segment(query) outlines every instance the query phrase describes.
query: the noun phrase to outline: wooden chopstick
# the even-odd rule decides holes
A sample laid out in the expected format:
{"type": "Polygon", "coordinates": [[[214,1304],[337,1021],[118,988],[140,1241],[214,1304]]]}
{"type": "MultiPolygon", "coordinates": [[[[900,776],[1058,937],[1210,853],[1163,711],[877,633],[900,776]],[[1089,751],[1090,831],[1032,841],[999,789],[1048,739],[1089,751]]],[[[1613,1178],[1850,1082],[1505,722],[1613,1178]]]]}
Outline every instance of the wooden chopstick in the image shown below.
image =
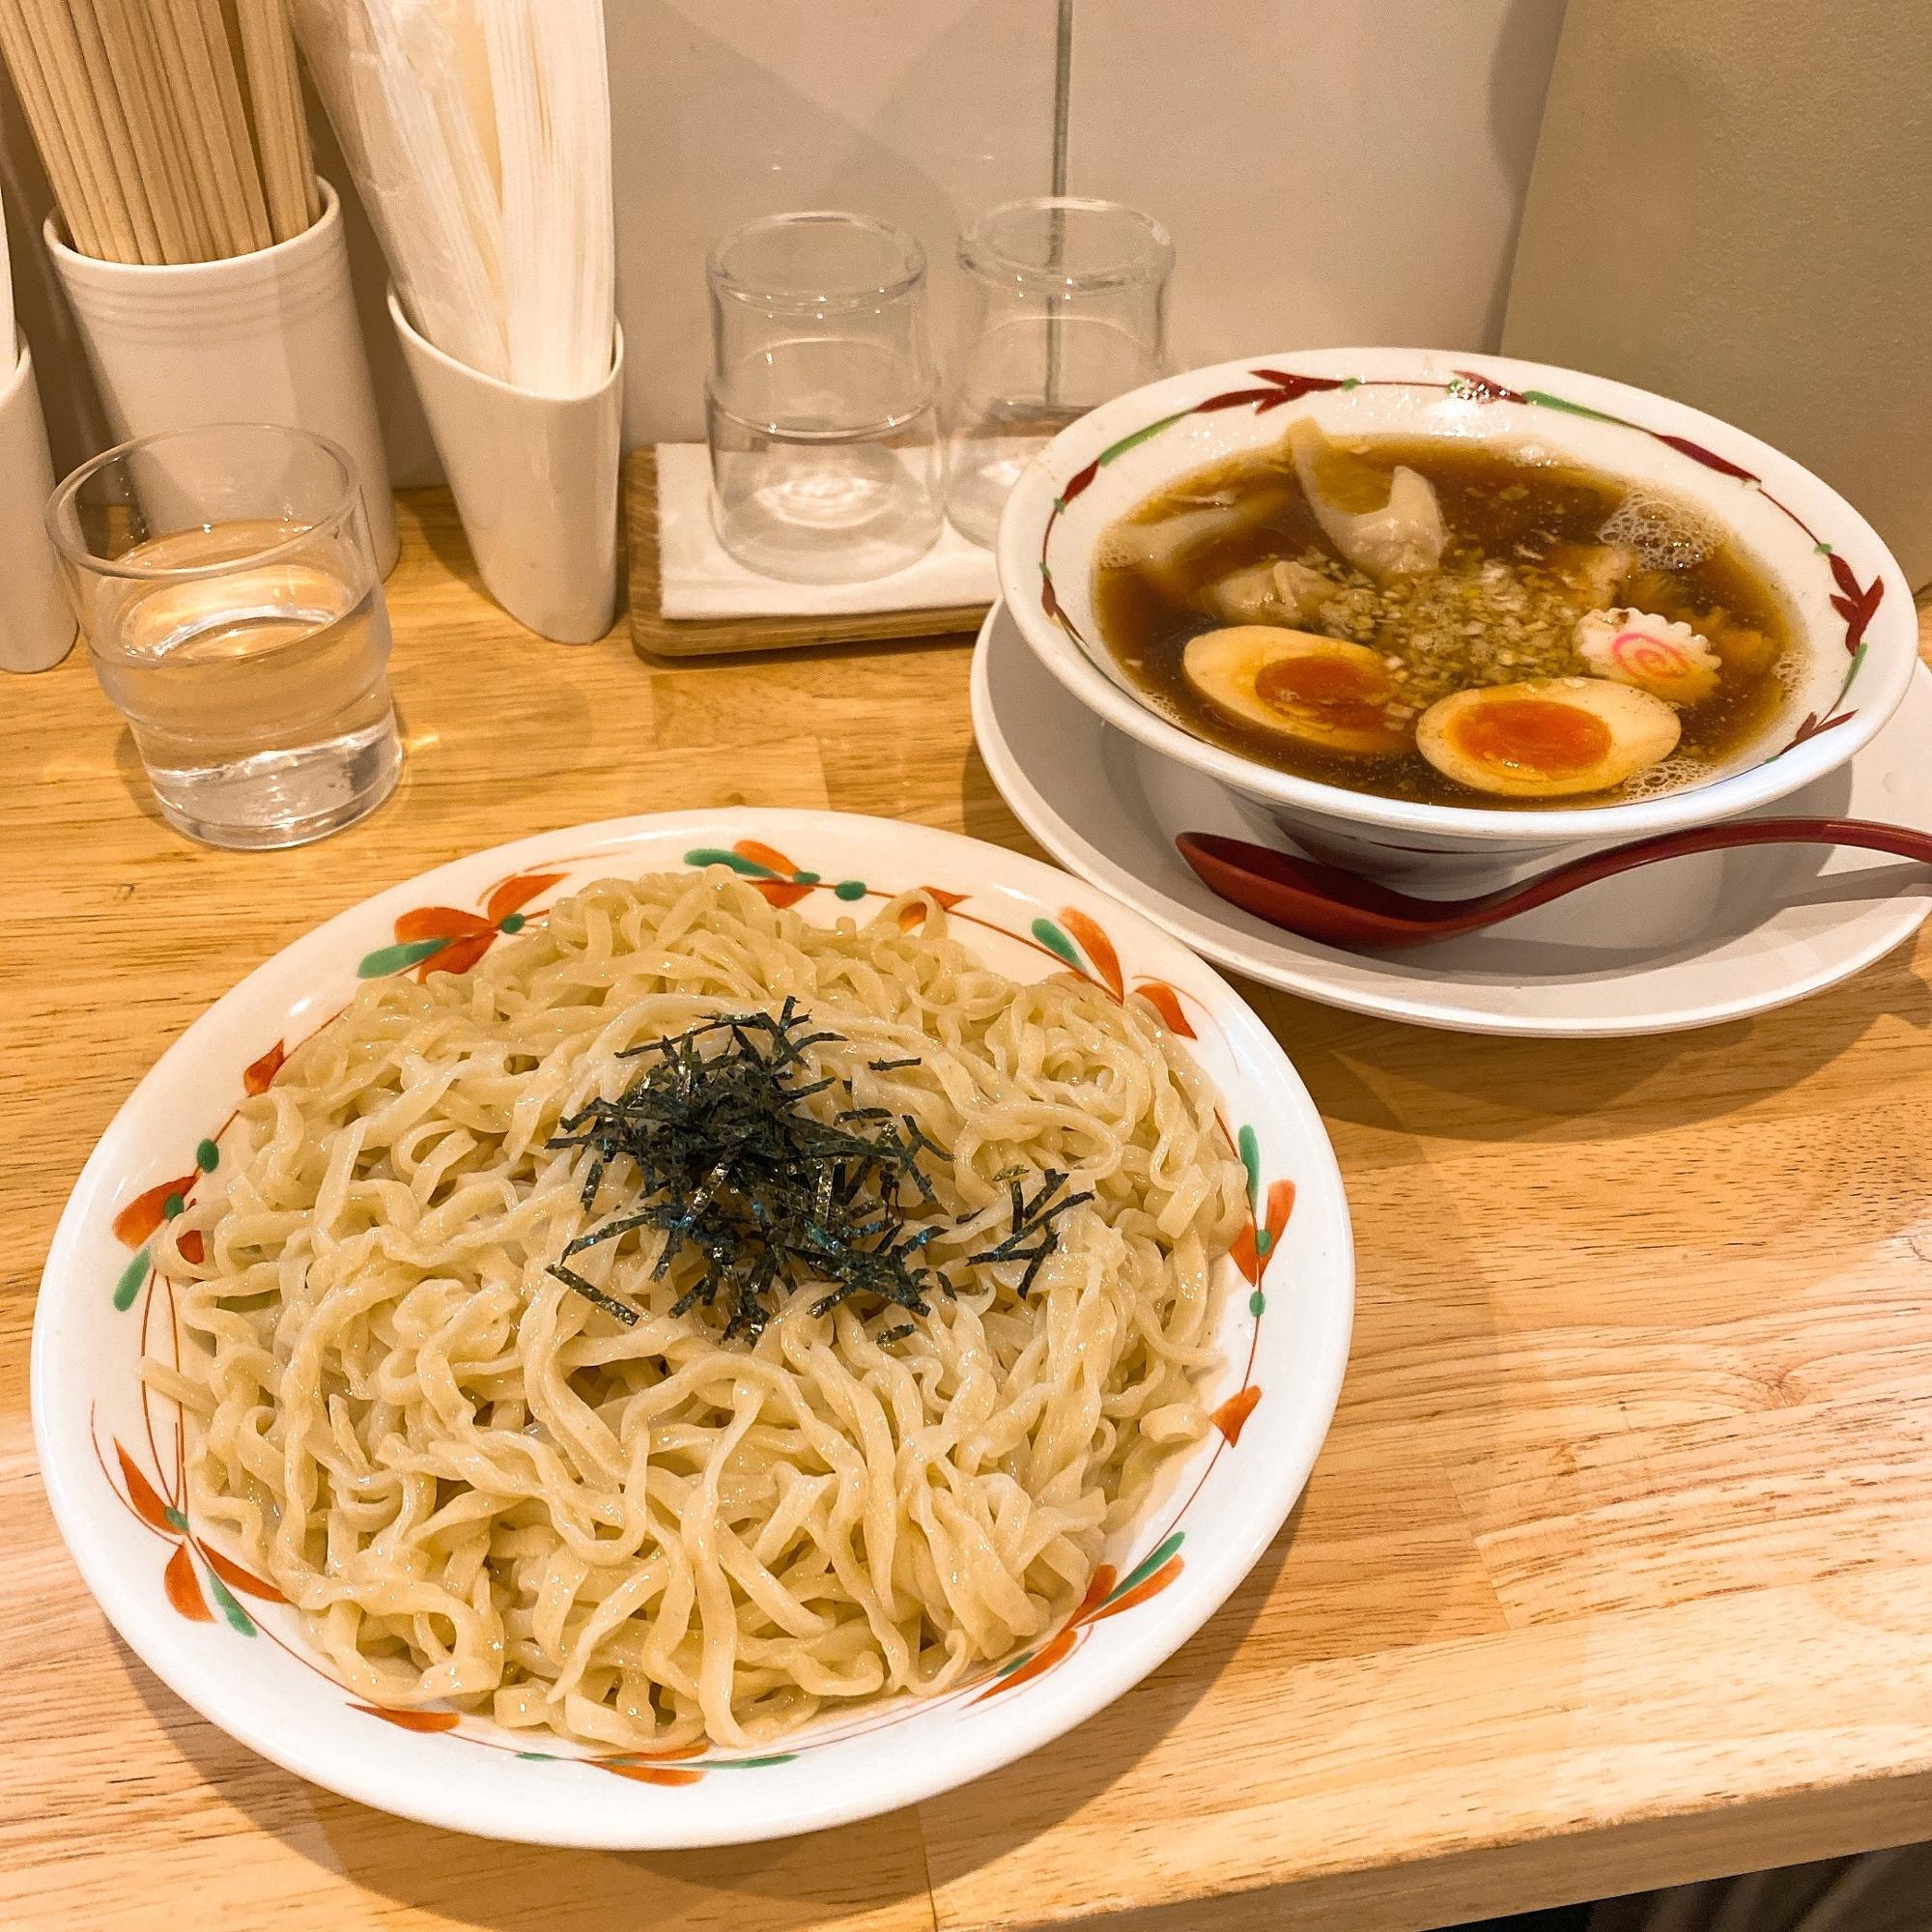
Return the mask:
{"type": "Polygon", "coordinates": [[[99,259],[137,264],[188,263],[251,252],[304,233],[321,209],[287,0],[0,0],[0,55],[11,71],[69,236],[77,249],[99,259]]]}
{"type": "MultiPolygon", "coordinates": [[[[215,251],[170,93],[158,71],[158,55],[141,0],[90,0],[101,32],[108,63],[147,182],[165,262],[180,263],[210,259],[215,251]]],[[[73,0],[77,8],[89,4],[89,0],[73,0]]]]}
{"type": "Polygon", "coordinates": [[[270,218],[278,242],[304,232],[319,213],[312,157],[300,95],[293,36],[283,0],[236,0],[238,21],[254,114],[255,135],[267,190],[270,218]]]}
{"type": "Polygon", "coordinates": [[[80,48],[90,93],[94,119],[102,132],[107,153],[127,206],[142,262],[156,265],[172,259],[171,245],[163,237],[163,228],[175,229],[171,212],[163,205],[167,184],[158,164],[158,155],[138,113],[131,114],[114,72],[101,23],[90,0],[71,0],[66,12],[80,48]]]}
{"type": "Polygon", "coordinates": [[[195,12],[227,143],[236,184],[240,186],[251,248],[268,247],[274,240],[237,73],[236,60],[219,0],[198,0],[195,12]]]}
{"type": "Polygon", "coordinates": [[[51,92],[27,27],[23,0],[0,0],[0,56],[4,56],[50,181],[69,240],[79,252],[105,259],[99,222],[54,112],[51,92]]]}
{"type": "Polygon", "coordinates": [[[142,260],[132,219],[120,186],[98,116],[93,112],[83,59],[71,20],[57,0],[27,0],[27,36],[38,52],[55,118],[78,174],[108,259],[134,264],[142,260]]]}
{"type": "Polygon", "coordinates": [[[160,39],[151,0],[102,0],[117,13],[128,31],[137,64],[181,185],[181,209],[189,245],[185,261],[216,259],[229,253],[218,213],[213,212],[218,196],[196,158],[191,107],[182,98],[182,86],[164,66],[160,39]]]}
{"type": "Polygon", "coordinates": [[[150,11],[164,72],[173,80],[189,152],[203,185],[204,201],[218,252],[223,255],[244,254],[259,244],[253,240],[245,199],[215,87],[212,52],[203,38],[195,0],[151,0],[150,11]]]}

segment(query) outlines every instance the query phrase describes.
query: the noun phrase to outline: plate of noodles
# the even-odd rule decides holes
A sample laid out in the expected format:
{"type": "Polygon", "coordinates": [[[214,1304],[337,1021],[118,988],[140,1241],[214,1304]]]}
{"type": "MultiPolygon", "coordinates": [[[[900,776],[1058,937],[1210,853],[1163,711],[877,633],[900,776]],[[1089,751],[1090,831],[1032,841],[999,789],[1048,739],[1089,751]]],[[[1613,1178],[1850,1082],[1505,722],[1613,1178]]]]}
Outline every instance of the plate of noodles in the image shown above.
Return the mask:
{"type": "Polygon", "coordinates": [[[510,1839],[618,1848],[728,1843],[822,1828],[925,1798],[1051,1743],[1155,1668],[1215,1610],[1279,1530],[1306,1480],[1336,1403],[1350,1332],[1353,1261],[1341,1178],[1319,1116],[1273,1037],[1221,978],[1147,921],[1047,865],[929,828],[820,812],[733,810],[639,817],[542,835],[448,864],[340,914],[252,973],[160,1056],[90,1156],[61,1221],[42,1282],[31,1364],[38,1450],[57,1521],[91,1588],[127,1642],[198,1711],[268,1758],[344,1795],[434,1824],[510,1839]]]}

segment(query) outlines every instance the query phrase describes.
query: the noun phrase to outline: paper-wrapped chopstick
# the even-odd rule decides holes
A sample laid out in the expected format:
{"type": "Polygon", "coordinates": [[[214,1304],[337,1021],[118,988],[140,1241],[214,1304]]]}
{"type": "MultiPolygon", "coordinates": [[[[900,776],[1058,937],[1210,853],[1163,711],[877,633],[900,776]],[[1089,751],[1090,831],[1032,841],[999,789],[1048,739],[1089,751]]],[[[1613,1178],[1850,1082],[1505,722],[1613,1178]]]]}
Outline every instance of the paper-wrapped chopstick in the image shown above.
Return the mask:
{"type": "Polygon", "coordinates": [[[615,320],[608,76],[601,0],[295,0],[298,37],[412,323],[438,348],[471,368],[536,394],[579,395],[596,387],[610,372],[615,320]]]}

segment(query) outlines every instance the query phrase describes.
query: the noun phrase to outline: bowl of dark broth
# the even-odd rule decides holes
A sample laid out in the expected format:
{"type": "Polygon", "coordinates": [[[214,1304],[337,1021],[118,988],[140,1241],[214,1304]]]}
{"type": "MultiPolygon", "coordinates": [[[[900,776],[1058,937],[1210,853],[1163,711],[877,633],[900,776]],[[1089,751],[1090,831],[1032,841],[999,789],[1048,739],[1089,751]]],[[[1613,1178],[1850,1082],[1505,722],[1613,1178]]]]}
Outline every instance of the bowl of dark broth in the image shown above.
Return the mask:
{"type": "Polygon", "coordinates": [[[1916,662],[1917,619],[1898,569],[1864,521],[1819,479],[1745,433],[1661,397],[1577,373],[1494,357],[1367,349],[1286,354],[1192,373],[1122,397],[1063,432],[1016,487],[999,537],[1002,590],[1031,646],[1063,684],[1118,727],[1251,797],[1303,843],[1375,870],[1410,870],[1459,858],[1490,864],[1719,819],[1781,797],[1827,773],[1870,738],[1902,697],[1916,662]]]}

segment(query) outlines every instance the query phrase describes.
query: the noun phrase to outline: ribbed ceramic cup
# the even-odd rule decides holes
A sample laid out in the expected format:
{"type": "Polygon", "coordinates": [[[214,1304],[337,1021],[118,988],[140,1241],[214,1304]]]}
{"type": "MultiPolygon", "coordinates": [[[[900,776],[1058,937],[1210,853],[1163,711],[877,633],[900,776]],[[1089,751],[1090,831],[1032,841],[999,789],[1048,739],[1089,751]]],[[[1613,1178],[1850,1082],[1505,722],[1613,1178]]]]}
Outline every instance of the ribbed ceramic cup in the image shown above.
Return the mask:
{"type": "Polygon", "coordinates": [[[80,254],[63,242],[52,214],[45,228],[46,246],[74,315],[116,442],[174,430],[243,422],[266,422],[323,435],[348,450],[360,487],[379,568],[386,576],[399,553],[384,450],[354,297],[338,196],[322,181],[323,213],[304,234],[247,255],[186,265],[119,265],[80,254]]]}
{"type": "Polygon", "coordinates": [[[30,355],[23,340],[14,369],[0,382],[0,555],[7,559],[0,573],[0,669],[24,673],[50,668],[67,655],[75,638],[75,620],[60,583],[57,562],[43,518],[54,482],[43,420],[30,355]]]}

